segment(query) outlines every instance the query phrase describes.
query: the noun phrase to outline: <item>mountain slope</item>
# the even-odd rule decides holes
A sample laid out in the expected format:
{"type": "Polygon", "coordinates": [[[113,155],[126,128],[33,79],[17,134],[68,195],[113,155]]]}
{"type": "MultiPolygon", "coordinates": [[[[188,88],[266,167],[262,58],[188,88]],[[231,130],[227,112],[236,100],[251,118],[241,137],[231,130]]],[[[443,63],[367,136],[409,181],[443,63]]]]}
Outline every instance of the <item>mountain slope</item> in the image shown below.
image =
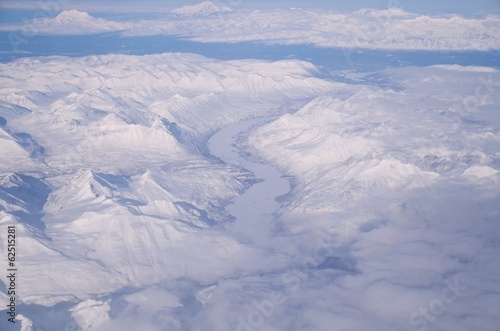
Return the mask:
{"type": "Polygon", "coordinates": [[[88,13],[76,10],[67,10],[61,12],[53,18],[43,18],[34,20],[33,24],[40,33],[49,34],[65,35],[82,34],[94,34],[111,31],[118,31],[126,29],[126,25],[119,22],[109,21],[104,19],[92,17],[88,13]]]}
{"type": "MultiPolygon", "coordinates": [[[[184,277],[204,283],[259,268],[269,260],[248,266],[241,265],[240,260],[260,260],[265,254],[254,247],[248,247],[221,231],[212,231],[232,219],[223,207],[255,181],[251,173],[238,166],[225,164],[208,153],[205,143],[211,134],[226,125],[247,118],[283,112],[283,105],[303,104],[304,100],[329,89],[350,90],[347,86],[313,77],[314,67],[308,63],[297,61],[218,61],[191,54],[163,54],[143,57],[118,55],[94,56],[82,58],[50,58],[28,59],[0,65],[1,113],[2,119],[0,147],[3,151],[0,173],[6,173],[0,192],[2,224],[17,224],[19,240],[23,242],[23,295],[18,299],[25,303],[50,306],[60,302],[85,300],[112,293],[124,287],[143,287],[165,281],[184,277]],[[40,197],[30,198],[29,189],[39,191],[40,197]],[[23,173],[37,174],[33,178],[23,173]],[[16,169],[20,174],[10,175],[16,169]]],[[[89,17],[78,13],[67,13],[57,20],[59,25],[72,20],[88,23],[89,17]]]]}
{"type": "MultiPolygon", "coordinates": [[[[25,329],[66,330],[252,330],[329,330],[334,327],[352,330],[403,330],[427,323],[423,312],[432,312],[444,290],[453,286],[455,296],[435,318],[431,328],[471,330],[480,323],[483,330],[494,331],[499,324],[498,307],[499,223],[500,124],[497,68],[446,66],[388,68],[375,73],[342,72],[349,84],[334,82],[332,76],[320,79],[317,67],[302,61],[219,61],[191,54],[134,56],[112,55],[77,58],[53,57],[22,59],[0,66],[0,196],[0,227],[15,226],[19,269],[18,319],[25,329]]],[[[7,308],[9,278],[0,275],[0,304],[7,308]]],[[[7,257],[7,231],[0,231],[0,255],[7,257]]],[[[0,329],[11,328],[6,319],[0,319],[0,329]]],[[[8,270],[8,259],[2,258],[0,268],[8,270]]]]}
{"type": "MultiPolygon", "coordinates": [[[[476,89],[477,75],[483,74],[483,68],[470,68],[466,74],[461,67],[446,67],[435,66],[415,71],[411,69],[391,69],[386,72],[390,75],[395,75],[406,82],[403,92],[364,87],[345,100],[326,96],[315,99],[294,114],[284,115],[275,121],[258,129],[250,136],[249,144],[258,150],[264,158],[272,162],[296,178],[296,191],[290,211],[334,211],[363,197],[379,194],[390,200],[398,195],[389,193],[427,186],[443,177],[465,179],[464,174],[475,174],[477,169],[487,169],[497,162],[498,154],[490,147],[498,144],[495,130],[486,123],[494,123],[496,119],[491,105],[498,102],[498,98],[490,93],[485,93],[482,103],[484,108],[480,115],[469,109],[467,91],[476,89]],[[460,132],[474,132],[474,138],[456,132],[457,128],[461,128],[460,132]],[[433,90],[440,90],[442,94],[433,96],[433,90]],[[429,108],[430,95],[435,108],[429,108]],[[450,103],[447,98],[456,101],[450,103]],[[457,141],[465,142],[457,145],[457,141]]],[[[492,174],[491,181],[496,177],[496,171],[484,171],[477,174],[492,174]]],[[[489,81],[498,76],[496,69],[489,81]]]]}

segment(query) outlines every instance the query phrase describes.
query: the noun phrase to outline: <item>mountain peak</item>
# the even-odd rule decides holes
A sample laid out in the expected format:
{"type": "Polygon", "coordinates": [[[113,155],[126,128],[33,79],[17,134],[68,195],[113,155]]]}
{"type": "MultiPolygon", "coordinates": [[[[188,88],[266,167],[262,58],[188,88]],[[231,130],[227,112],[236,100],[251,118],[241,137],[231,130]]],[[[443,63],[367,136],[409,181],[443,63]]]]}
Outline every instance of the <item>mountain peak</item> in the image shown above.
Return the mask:
{"type": "Polygon", "coordinates": [[[79,11],[77,10],[66,10],[57,15],[54,19],[54,22],[61,23],[86,22],[92,20],[92,18],[88,13],[79,11]]]}
{"type": "Polygon", "coordinates": [[[212,1],[205,1],[196,5],[189,6],[185,6],[172,10],[171,13],[176,15],[183,16],[188,16],[209,15],[219,13],[229,12],[233,11],[229,8],[215,5],[212,1]]]}
{"type": "Polygon", "coordinates": [[[363,8],[353,13],[363,16],[378,17],[382,19],[384,18],[391,17],[402,17],[410,15],[409,13],[399,8],[395,7],[390,8],[385,9],[363,8]]]}
{"type": "Polygon", "coordinates": [[[120,23],[122,22],[109,21],[105,19],[93,17],[86,12],[72,9],[74,10],[69,10],[63,11],[54,18],[35,18],[34,23],[39,29],[40,33],[60,35],[71,35],[90,34],[111,31],[120,31],[126,29],[126,24],[120,23]]]}

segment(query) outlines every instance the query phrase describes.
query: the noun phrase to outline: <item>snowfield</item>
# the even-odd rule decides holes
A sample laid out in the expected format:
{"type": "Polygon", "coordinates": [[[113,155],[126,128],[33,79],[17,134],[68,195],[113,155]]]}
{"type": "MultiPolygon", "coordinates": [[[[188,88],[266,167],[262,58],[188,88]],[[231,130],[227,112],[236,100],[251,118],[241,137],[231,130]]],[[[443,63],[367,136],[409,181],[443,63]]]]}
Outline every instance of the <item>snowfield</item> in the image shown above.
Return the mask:
{"type": "MultiPolygon", "coordinates": [[[[24,330],[113,330],[125,327],[146,330],[328,330],[334,325],[340,330],[383,329],[413,330],[431,324],[419,308],[431,305],[447,285],[454,284],[455,295],[442,312],[432,307],[433,329],[469,329],[480,322],[482,330],[495,330],[500,318],[493,308],[500,303],[498,294],[500,170],[499,71],[493,68],[448,66],[390,68],[377,72],[388,81],[383,87],[369,84],[361,74],[351,76],[359,82],[348,84],[316,77],[317,69],[310,63],[292,60],[271,62],[253,60],[219,61],[192,54],[171,53],[159,55],[28,58],[0,65],[1,134],[0,225],[16,225],[19,248],[19,318],[24,330]]],[[[6,233],[1,234],[0,254],[6,256],[6,233]]],[[[2,305],[6,306],[6,291],[2,290],[2,305]]],[[[1,258],[1,269],[7,269],[6,260],[1,258]]]]}

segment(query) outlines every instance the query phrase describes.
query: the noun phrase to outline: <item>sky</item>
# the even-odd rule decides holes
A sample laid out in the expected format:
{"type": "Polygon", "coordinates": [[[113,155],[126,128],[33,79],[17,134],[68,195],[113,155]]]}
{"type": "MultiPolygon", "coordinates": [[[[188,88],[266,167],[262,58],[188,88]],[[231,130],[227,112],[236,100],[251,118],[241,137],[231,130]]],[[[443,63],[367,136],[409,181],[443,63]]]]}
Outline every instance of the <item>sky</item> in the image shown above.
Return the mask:
{"type": "MultiPolygon", "coordinates": [[[[213,0],[215,4],[236,8],[248,9],[271,8],[288,8],[292,7],[305,8],[326,8],[344,12],[356,11],[361,8],[372,8],[385,9],[391,7],[398,7],[406,11],[427,14],[439,14],[454,13],[466,15],[500,14],[500,0],[480,0],[470,1],[442,0],[438,1],[430,0],[354,0],[348,1],[328,0],[213,0]]],[[[59,3],[68,9],[74,8],[92,11],[106,10],[111,8],[115,11],[147,11],[159,8],[169,9],[187,5],[197,4],[203,0],[171,0],[167,1],[153,0],[144,0],[139,2],[135,0],[107,1],[100,1],[92,0],[86,1],[64,0],[23,1],[15,0],[0,0],[0,5],[5,8],[18,7],[30,7],[35,9],[42,4],[48,4],[59,3]]]]}

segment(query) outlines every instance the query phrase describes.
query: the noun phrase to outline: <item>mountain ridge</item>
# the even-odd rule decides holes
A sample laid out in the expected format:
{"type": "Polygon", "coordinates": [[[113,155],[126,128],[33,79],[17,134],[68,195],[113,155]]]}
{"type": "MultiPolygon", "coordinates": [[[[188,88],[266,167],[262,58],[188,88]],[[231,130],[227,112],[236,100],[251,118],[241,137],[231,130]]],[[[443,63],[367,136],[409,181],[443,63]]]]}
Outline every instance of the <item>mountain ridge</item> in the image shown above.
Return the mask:
{"type": "Polygon", "coordinates": [[[215,5],[212,1],[205,1],[195,5],[184,6],[173,10],[172,9],[171,14],[179,16],[205,16],[232,12],[231,8],[220,6],[215,5]]]}

